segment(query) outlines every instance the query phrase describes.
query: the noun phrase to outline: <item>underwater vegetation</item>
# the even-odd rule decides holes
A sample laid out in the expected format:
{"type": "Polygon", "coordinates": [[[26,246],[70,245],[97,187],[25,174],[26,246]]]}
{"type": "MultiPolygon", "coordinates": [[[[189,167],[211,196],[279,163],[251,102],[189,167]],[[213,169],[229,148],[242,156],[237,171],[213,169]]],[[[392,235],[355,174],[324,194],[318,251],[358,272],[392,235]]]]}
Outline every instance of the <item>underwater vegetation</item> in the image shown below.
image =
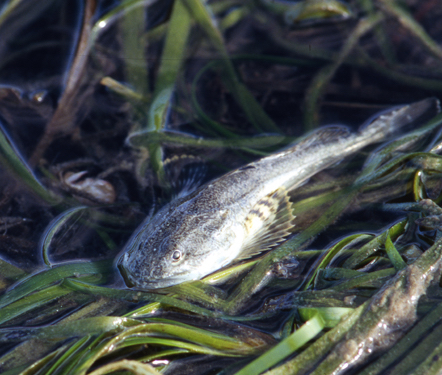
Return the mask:
{"type": "Polygon", "coordinates": [[[255,0],[125,0],[30,1],[12,0],[0,2],[0,188],[0,373],[5,374],[383,374],[440,374],[441,361],[442,181],[442,117],[438,103],[442,90],[442,4],[436,0],[305,0],[301,1],[255,0]],[[354,134],[364,133],[381,113],[419,102],[428,104],[423,112],[395,132],[314,172],[284,199],[291,229],[260,251],[196,280],[149,291],[132,286],[117,267],[117,259],[140,224],[169,204],[226,174],[276,153],[323,126],[343,124],[354,134]]]}

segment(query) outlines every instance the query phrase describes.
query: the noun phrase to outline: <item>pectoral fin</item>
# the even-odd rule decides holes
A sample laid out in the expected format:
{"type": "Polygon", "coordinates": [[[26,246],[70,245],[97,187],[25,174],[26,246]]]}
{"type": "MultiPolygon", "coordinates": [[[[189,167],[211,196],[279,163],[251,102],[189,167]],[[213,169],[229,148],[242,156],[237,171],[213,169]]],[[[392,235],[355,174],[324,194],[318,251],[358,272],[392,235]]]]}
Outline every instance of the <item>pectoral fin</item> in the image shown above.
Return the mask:
{"type": "Polygon", "coordinates": [[[284,188],[281,188],[263,198],[254,206],[246,218],[244,225],[247,233],[246,238],[238,258],[243,259],[251,257],[264,251],[268,250],[284,240],[291,232],[294,225],[293,222],[294,217],[292,213],[291,206],[287,192],[284,188]]]}

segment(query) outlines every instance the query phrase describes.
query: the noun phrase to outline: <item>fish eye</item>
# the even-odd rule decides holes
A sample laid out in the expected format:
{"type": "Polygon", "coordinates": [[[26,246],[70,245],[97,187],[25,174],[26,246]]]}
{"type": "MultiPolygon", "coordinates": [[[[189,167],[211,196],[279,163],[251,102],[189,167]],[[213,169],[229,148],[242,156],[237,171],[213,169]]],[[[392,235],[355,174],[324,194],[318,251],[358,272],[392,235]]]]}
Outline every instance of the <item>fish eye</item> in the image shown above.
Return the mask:
{"type": "Polygon", "coordinates": [[[181,251],[179,250],[175,250],[172,254],[172,261],[175,262],[179,261],[181,259],[182,255],[181,251]]]}

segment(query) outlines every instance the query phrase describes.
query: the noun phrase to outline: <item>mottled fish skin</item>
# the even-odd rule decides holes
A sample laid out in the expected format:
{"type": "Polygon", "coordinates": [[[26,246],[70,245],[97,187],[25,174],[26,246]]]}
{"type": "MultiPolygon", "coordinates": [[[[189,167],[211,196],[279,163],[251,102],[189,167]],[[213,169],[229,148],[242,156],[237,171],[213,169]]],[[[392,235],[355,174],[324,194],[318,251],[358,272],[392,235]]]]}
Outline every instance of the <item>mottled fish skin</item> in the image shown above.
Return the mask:
{"type": "Polygon", "coordinates": [[[280,217],[277,211],[287,202],[284,191],[294,189],[316,173],[328,167],[369,144],[381,141],[403,126],[421,115],[434,104],[434,100],[428,99],[420,102],[394,109],[381,115],[357,133],[350,133],[346,127],[327,127],[318,130],[294,146],[244,166],[206,184],[187,196],[175,200],[165,206],[151,219],[147,219],[140,225],[126,245],[118,262],[129,283],[141,289],[150,289],[166,287],[186,281],[199,279],[227,265],[235,260],[249,257],[283,240],[289,233],[292,217],[290,211],[280,217]],[[258,236],[271,245],[260,249],[253,249],[254,239],[258,236]],[[267,230],[274,219],[277,223],[273,228],[267,230]]]}

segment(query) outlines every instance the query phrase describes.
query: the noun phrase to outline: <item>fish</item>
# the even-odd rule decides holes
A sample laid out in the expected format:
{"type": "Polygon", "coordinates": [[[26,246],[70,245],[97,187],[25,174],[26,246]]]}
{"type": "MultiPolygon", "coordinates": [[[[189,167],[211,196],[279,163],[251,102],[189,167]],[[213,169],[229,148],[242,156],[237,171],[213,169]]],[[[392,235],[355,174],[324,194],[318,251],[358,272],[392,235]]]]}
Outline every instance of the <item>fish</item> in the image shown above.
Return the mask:
{"type": "Polygon", "coordinates": [[[386,140],[405,126],[420,118],[432,107],[437,106],[433,98],[418,102],[394,108],[379,115],[354,133],[344,126],[331,126],[320,128],[288,148],[245,165],[203,185],[187,195],[171,201],[150,218],[146,218],[135,231],[117,258],[117,265],[128,286],[146,290],[169,287],[183,282],[200,279],[234,262],[252,257],[273,248],[284,241],[293,231],[294,215],[288,195],[315,174],[331,166],[368,145],[386,140]]]}

